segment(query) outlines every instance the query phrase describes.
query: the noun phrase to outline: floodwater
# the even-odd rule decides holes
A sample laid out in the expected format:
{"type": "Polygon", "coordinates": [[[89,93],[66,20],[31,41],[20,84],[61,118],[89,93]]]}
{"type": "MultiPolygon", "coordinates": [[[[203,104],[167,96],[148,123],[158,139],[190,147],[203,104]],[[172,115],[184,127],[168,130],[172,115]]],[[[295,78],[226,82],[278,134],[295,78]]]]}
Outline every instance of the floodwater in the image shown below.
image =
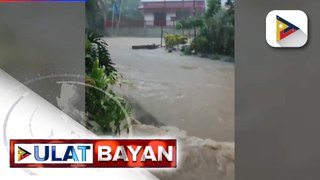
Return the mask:
{"type": "Polygon", "coordinates": [[[143,110],[147,116],[143,117],[152,119],[169,126],[175,126],[186,131],[189,136],[194,136],[202,138],[209,138],[218,141],[234,141],[234,64],[230,63],[192,56],[188,56],[180,55],[180,52],[168,53],[164,48],[160,48],[152,50],[132,50],[131,45],[160,44],[160,38],[117,38],[105,38],[109,46],[109,52],[118,70],[124,77],[124,81],[128,82],[121,88],[127,97],[137,105],[138,109],[143,110]]]}

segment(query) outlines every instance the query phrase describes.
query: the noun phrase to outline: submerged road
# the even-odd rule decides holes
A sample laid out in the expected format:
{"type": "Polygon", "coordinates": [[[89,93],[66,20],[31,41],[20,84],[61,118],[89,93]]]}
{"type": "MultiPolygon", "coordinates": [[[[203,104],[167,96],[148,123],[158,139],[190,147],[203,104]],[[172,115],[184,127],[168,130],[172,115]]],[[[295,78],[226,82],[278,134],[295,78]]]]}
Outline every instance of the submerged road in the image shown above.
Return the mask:
{"type": "Polygon", "coordinates": [[[188,135],[203,138],[209,138],[218,141],[234,141],[234,64],[226,62],[218,61],[192,56],[183,56],[178,52],[168,53],[164,48],[160,48],[153,50],[132,50],[131,45],[160,44],[160,38],[105,38],[109,46],[109,51],[118,71],[123,75],[128,84],[123,87],[125,95],[129,97],[133,100],[151,117],[163,124],[170,126],[175,126],[186,131],[188,135]]]}

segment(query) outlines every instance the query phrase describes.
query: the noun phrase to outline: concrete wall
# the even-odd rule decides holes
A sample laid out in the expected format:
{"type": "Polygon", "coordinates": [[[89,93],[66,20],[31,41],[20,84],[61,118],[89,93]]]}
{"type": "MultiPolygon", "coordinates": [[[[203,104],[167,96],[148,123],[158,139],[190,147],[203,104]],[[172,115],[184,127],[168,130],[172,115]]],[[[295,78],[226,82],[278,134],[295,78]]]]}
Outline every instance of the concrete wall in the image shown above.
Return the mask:
{"type": "Polygon", "coordinates": [[[167,26],[173,26],[173,24],[174,26],[173,21],[171,21],[171,17],[176,17],[176,12],[167,12],[166,17],[166,19],[167,23],[166,21],[167,26]]]}
{"type": "MultiPolygon", "coordinates": [[[[113,29],[107,29],[105,30],[105,34],[106,36],[125,37],[161,37],[161,27],[157,27],[149,26],[151,27],[137,28],[120,28],[117,30],[116,28],[113,33],[112,30],[113,29]]],[[[163,29],[164,33],[173,33],[173,28],[171,27],[164,27],[163,29]]],[[[180,31],[175,30],[174,32],[176,33],[180,33],[180,31]]]]}

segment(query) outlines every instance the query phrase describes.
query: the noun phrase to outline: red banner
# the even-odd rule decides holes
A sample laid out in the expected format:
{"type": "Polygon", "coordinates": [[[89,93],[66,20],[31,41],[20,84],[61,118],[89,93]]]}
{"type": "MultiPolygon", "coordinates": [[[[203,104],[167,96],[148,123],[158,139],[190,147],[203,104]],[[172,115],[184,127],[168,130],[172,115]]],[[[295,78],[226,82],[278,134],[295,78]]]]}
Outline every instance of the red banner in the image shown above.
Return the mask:
{"type": "Polygon", "coordinates": [[[175,168],[177,165],[177,141],[174,139],[106,139],[84,140],[79,139],[75,140],[10,140],[10,167],[25,167],[29,168],[46,167],[80,167],[84,168],[88,167],[107,168],[131,168],[135,167],[146,168],[175,168]]]}

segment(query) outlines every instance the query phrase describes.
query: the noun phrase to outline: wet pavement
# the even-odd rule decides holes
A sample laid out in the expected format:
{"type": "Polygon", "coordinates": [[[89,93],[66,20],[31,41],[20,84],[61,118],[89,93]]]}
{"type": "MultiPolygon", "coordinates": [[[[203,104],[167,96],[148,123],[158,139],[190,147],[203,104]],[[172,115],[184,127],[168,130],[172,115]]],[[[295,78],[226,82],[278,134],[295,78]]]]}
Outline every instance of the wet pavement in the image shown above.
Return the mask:
{"type": "Polygon", "coordinates": [[[234,141],[234,64],[230,63],[192,56],[188,56],[180,55],[180,52],[168,53],[164,48],[160,48],[152,50],[132,50],[131,45],[160,44],[160,38],[105,38],[109,46],[109,51],[118,71],[124,76],[124,80],[128,82],[121,88],[129,99],[138,106],[138,111],[142,111],[147,115],[142,118],[155,120],[162,124],[170,126],[175,126],[181,129],[186,130],[189,136],[196,136],[202,138],[209,138],[218,141],[234,141]]]}

